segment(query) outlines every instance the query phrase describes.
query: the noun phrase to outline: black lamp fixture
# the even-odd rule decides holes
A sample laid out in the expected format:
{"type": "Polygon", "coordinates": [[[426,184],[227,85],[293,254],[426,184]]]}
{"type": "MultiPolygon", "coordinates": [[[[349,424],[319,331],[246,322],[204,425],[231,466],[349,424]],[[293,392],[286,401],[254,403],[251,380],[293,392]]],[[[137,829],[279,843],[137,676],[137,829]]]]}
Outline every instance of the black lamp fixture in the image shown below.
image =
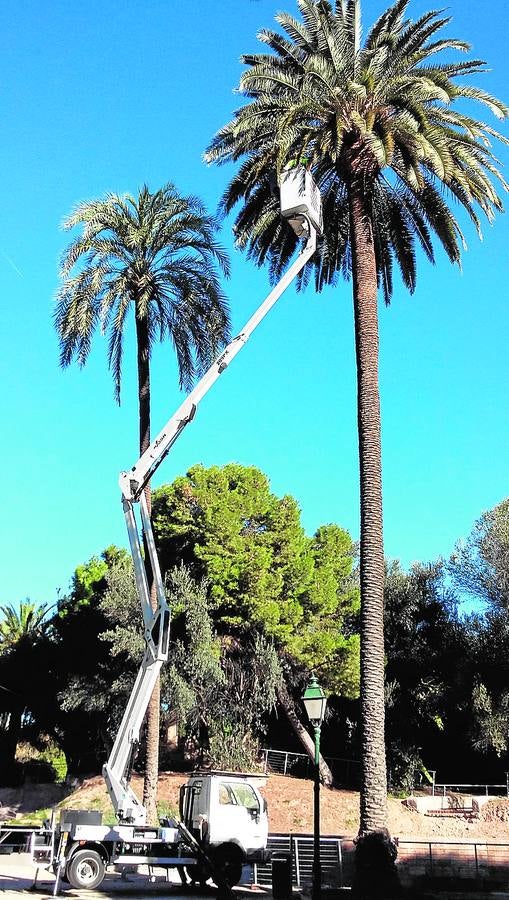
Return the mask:
{"type": "Polygon", "coordinates": [[[323,722],[327,700],[325,695],[314,674],[313,674],[302,698],[305,709],[310,722],[314,728],[320,728],[323,722]]]}

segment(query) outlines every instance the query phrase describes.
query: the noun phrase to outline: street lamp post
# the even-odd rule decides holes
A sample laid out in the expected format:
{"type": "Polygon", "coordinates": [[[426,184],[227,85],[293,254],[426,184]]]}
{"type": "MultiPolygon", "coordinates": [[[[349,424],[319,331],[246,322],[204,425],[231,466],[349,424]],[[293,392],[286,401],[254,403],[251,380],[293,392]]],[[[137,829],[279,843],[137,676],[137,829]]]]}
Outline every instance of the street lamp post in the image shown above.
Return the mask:
{"type": "Polygon", "coordinates": [[[309,720],[314,730],[314,747],[315,751],[314,768],[314,828],[312,882],[312,900],[321,900],[321,876],[320,843],[320,776],[319,767],[321,726],[323,721],[327,699],[315,676],[312,675],[310,682],[306,689],[302,698],[309,720]]]}

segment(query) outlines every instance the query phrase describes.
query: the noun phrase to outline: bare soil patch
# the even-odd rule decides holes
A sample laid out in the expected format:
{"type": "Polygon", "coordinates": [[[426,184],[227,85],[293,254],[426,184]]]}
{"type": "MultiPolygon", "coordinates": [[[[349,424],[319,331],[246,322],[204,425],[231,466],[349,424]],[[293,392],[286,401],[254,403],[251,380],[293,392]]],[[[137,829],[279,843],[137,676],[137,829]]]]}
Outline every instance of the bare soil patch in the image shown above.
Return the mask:
{"type": "MultiPolygon", "coordinates": [[[[389,827],[392,834],[402,839],[445,841],[478,841],[509,843],[509,800],[495,797],[481,808],[479,818],[469,821],[460,814],[442,819],[421,814],[404,806],[401,800],[389,798],[389,827]]],[[[0,788],[0,820],[56,805],[62,808],[100,809],[112,818],[112,811],[102,777],[95,776],[84,780],[79,787],[63,796],[61,789],[54,785],[26,785],[17,791],[0,788]]],[[[262,792],[267,800],[269,808],[269,827],[271,832],[311,833],[313,826],[313,781],[278,775],[270,775],[262,792]]],[[[359,821],[359,794],[351,791],[321,788],[321,834],[353,836],[357,833],[359,821]]],[[[188,777],[182,773],[162,772],[159,779],[159,797],[160,811],[177,812],[180,787],[188,777]]],[[[141,778],[134,777],[134,788],[141,796],[141,778]]]]}

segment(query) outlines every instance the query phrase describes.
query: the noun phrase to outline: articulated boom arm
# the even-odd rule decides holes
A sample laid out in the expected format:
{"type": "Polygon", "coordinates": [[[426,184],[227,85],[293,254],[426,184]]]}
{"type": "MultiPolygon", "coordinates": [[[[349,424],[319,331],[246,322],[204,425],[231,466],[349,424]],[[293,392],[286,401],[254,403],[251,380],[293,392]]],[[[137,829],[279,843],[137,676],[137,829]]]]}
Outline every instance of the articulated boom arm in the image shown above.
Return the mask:
{"type": "Polygon", "coordinates": [[[316,250],[316,232],[313,228],[305,247],[296,260],[249,320],[239,334],[231,341],[152,442],[145,452],[131,470],[121,473],[119,480],[121,491],[127,501],[137,501],[146,485],[188,423],[194,418],[198,404],[243,346],[255,329],[316,250]]]}
{"type": "Polygon", "coordinates": [[[103,769],[103,773],[112,804],[119,821],[142,825],[146,820],[145,808],[129,785],[131,762],[139,740],[139,736],[148,705],[163,662],[167,660],[170,624],[170,611],[167,604],[145,497],[142,493],[139,499],[143,531],[152,570],[158,606],[153,611],[150,601],[150,591],[132,502],[123,499],[123,506],[133,560],[136,584],[144,621],[145,653],[109,758],[103,769]]]}
{"type": "Polygon", "coordinates": [[[290,193],[286,211],[283,202],[283,176],[282,185],[282,215],[288,218],[297,235],[307,235],[306,245],[292,265],[235,338],[231,341],[152,442],[131,470],[121,473],[119,481],[122,494],[122,502],[133,560],[137,590],[142,608],[146,648],[143,660],[108,761],[102,769],[114,809],[120,821],[145,824],[146,810],[129,786],[130,764],[149,701],[163,662],[168,658],[170,613],[167,603],[151,524],[144,493],[145,487],[185,427],[194,417],[198,404],[239,351],[264,317],[315,252],[317,232],[321,227],[320,198],[310,194],[302,197],[301,183],[307,189],[315,188],[309,173],[297,180],[293,169],[287,180],[290,193]],[[135,504],[139,504],[143,534],[157,599],[156,610],[151,609],[150,590],[135,513],[135,504]]]}

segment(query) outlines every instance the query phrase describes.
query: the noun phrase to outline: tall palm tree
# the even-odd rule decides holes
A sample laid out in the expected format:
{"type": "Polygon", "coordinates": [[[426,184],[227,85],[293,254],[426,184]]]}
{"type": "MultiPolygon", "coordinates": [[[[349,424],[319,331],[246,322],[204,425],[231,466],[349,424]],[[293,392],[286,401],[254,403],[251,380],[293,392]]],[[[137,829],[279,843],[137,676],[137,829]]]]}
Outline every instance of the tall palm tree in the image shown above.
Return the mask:
{"type": "Polygon", "coordinates": [[[477,101],[501,119],[508,115],[508,107],[483,91],[457,80],[483,71],[483,61],[448,62],[442,51],[469,50],[467,43],[439,34],[450,20],[434,10],[413,21],[405,17],[409,0],[398,0],[380,16],[361,42],[361,0],[298,0],[300,19],[283,12],[275,17],[282,31],[262,30],[258,36],[269,52],[245,55],[239,90],[247,101],[215,136],[206,154],[207,162],[240,162],[222,200],[223,211],[228,212],[242,201],[235,223],[236,241],[258,265],[268,260],[273,277],[277,277],[296,248],[296,237],[280,218],[274,186],[281,170],[298,162],[311,168],[323,196],[325,234],[313,261],[317,290],[336,280],[338,272],[352,277],[356,351],[360,486],[361,664],[362,774],[360,835],[367,835],[387,826],[387,812],[384,734],[383,554],[380,409],[378,367],[378,287],[389,304],[393,289],[393,267],[396,262],[406,286],[413,291],[416,278],[416,244],[434,261],[433,234],[452,262],[459,262],[463,238],[459,222],[447,203],[456,200],[480,231],[479,211],[491,221],[502,205],[492,181],[505,185],[491,149],[491,139],[503,137],[454,101],[477,101]]]}
{"type": "MultiPolygon", "coordinates": [[[[60,339],[62,368],[76,359],[81,366],[86,362],[95,330],[99,327],[109,338],[108,361],[113,375],[116,401],[120,403],[123,343],[130,311],[134,319],[137,357],[140,456],[150,444],[150,359],[154,343],[169,337],[177,354],[180,388],[189,388],[195,377],[208,366],[229,337],[229,315],[220,284],[219,270],[228,275],[227,257],[215,238],[217,222],[207,215],[198,198],[179,196],[173,184],[169,183],[153,194],[144,185],[136,196],[111,194],[101,199],[80,204],[64,223],[66,229],[80,228],[81,232],[64,253],[61,269],[62,283],[57,296],[55,323],[60,339]]],[[[157,821],[156,803],[159,739],[159,681],[150,702],[147,717],[147,751],[143,799],[149,821],[157,821]]],[[[150,485],[146,490],[147,506],[151,511],[150,485]]],[[[157,600],[152,589],[153,607],[157,600]]]]}

